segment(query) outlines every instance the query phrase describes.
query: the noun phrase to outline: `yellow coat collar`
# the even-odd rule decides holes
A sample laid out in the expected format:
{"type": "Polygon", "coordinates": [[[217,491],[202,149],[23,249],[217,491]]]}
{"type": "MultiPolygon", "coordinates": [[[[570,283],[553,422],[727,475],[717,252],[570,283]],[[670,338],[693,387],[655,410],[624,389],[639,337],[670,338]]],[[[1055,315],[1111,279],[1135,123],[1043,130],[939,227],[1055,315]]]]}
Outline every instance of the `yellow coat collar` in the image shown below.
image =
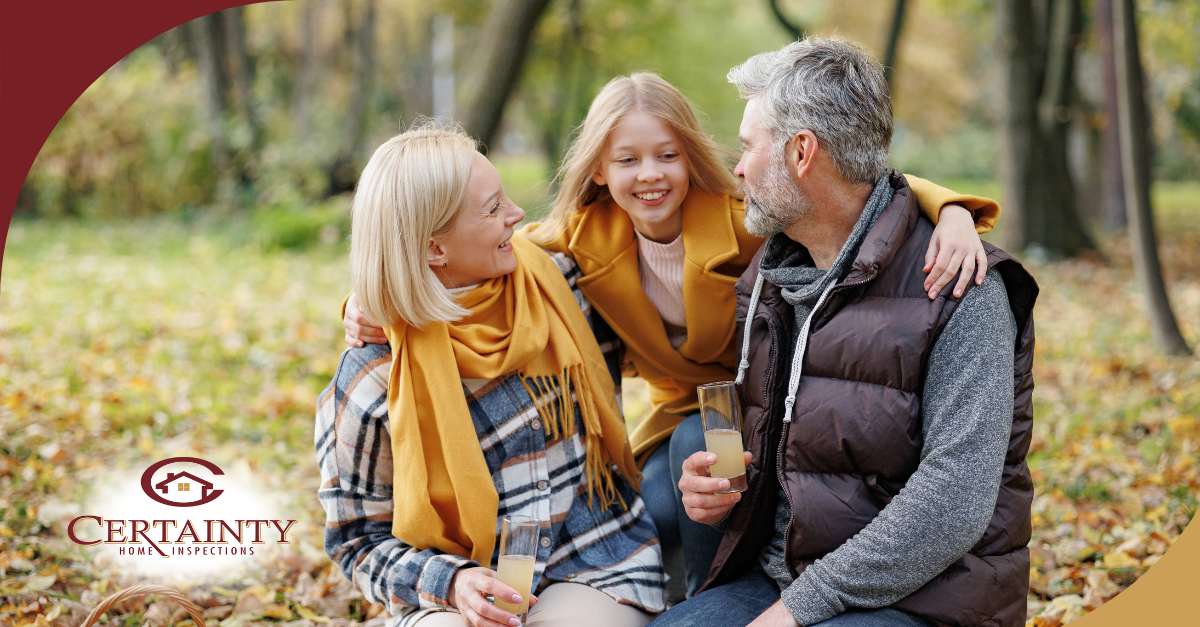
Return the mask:
{"type": "MultiPolygon", "coordinates": [[[[731,214],[730,197],[692,189],[683,202],[683,232],[685,255],[683,286],[687,339],[677,350],[672,349],[656,309],[640,287],[636,234],[627,213],[609,199],[583,209],[567,246],[584,276],[577,283],[591,302],[626,343],[638,348],[656,346],[661,350],[638,352],[659,353],[664,348],[698,364],[713,362],[721,357],[733,332],[736,303],[733,290],[737,277],[719,274],[715,269],[738,256],[740,249],[731,214]]],[[[673,369],[666,363],[657,363],[659,367],[669,372],[673,369]]],[[[647,353],[650,361],[662,361],[647,353]]]]}

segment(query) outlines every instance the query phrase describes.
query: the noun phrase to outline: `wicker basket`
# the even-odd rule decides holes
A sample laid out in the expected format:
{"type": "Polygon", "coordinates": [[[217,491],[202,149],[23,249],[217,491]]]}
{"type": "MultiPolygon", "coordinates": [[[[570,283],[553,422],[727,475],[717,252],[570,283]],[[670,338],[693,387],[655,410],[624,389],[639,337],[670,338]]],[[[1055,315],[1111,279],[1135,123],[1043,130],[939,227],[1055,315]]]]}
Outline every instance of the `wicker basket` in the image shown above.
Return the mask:
{"type": "Polygon", "coordinates": [[[100,602],[85,619],[79,627],[91,627],[99,617],[109,610],[117,603],[121,601],[148,595],[156,595],[165,597],[179,602],[191,617],[196,627],[205,627],[205,622],[201,610],[184,595],[175,589],[159,585],[148,584],[134,586],[123,589],[111,595],[100,602]]]}

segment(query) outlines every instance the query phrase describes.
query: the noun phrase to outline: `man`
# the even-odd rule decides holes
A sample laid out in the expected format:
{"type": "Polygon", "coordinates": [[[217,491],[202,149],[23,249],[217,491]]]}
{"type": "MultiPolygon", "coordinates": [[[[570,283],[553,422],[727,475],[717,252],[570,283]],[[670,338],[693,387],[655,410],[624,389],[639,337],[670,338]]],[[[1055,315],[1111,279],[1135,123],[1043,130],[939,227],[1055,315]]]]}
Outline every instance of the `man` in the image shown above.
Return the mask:
{"type": "Polygon", "coordinates": [[[745,414],[748,489],[744,494],[717,495],[729,482],[707,476],[715,455],[701,451],[687,460],[679,485],[689,518],[726,530],[704,591],[661,616],[654,625],[840,625],[1023,625],[1025,621],[1032,484],[1025,461],[1032,419],[1033,305],[1038,288],[1027,272],[1000,250],[988,247],[990,269],[983,283],[956,297],[946,288],[932,302],[924,291],[923,255],[932,232],[902,174],[886,167],[893,123],[883,68],[856,45],[837,39],[807,38],[776,52],[757,55],[728,74],[747,100],[740,136],[744,152],[736,170],[746,193],[746,227],[769,238],[738,284],[739,339],[744,338],[739,383],[745,414]]]}

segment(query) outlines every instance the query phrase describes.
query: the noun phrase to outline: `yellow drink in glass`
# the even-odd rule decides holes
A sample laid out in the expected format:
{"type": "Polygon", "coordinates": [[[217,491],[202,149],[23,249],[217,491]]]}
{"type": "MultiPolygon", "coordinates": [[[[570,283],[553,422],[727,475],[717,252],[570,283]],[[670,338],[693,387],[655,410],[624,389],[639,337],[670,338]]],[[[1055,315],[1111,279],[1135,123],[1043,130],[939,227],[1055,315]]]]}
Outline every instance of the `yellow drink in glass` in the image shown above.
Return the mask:
{"type": "Polygon", "coordinates": [[[703,421],[706,449],[717,456],[715,464],[709,467],[710,477],[728,479],[730,484],[729,489],[717,492],[718,495],[744,491],[748,488],[741,430],[743,426],[739,399],[735,382],[716,382],[696,387],[703,421]]]}
{"type": "Polygon", "coordinates": [[[523,556],[513,555],[499,557],[497,577],[501,582],[509,586],[522,596],[522,602],[518,605],[495,598],[495,605],[516,615],[524,614],[529,607],[532,580],[536,562],[535,558],[531,556],[523,556]]]}
{"type": "Polygon", "coordinates": [[[707,451],[717,455],[717,462],[709,468],[711,477],[732,479],[744,475],[745,469],[741,434],[737,431],[726,429],[718,429],[703,432],[707,451]]]}

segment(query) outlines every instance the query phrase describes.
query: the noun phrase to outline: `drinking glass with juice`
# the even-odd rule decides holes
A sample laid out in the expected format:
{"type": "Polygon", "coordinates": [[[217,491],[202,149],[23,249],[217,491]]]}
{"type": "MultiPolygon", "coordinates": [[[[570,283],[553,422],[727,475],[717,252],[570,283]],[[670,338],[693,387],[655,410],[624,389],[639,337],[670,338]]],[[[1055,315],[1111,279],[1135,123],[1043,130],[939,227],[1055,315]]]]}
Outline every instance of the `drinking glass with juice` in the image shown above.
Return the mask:
{"type": "Polygon", "coordinates": [[[515,515],[505,515],[502,521],[500,556],[497,571],[497,578],[521,595],[522,601],[516,604],[496,598],[493,604],[516,615],[524,623],[524,614],[528,611],[533,575],[535,570],[537,549],[541,526],[539,520],[530,517],[515,515]]]}
{"type": "Polygon", "coordinates": [[[699,386],[697,388],[704,429],[704,435],[707,451],[717,455],[716,463],[708,469],[711,477],[728,479],[730,483],[729,489],[717,493],[722,494],[745,491],[747,486],[742,440],[742,417],[735,382],[718,382],[699,386]]]}

